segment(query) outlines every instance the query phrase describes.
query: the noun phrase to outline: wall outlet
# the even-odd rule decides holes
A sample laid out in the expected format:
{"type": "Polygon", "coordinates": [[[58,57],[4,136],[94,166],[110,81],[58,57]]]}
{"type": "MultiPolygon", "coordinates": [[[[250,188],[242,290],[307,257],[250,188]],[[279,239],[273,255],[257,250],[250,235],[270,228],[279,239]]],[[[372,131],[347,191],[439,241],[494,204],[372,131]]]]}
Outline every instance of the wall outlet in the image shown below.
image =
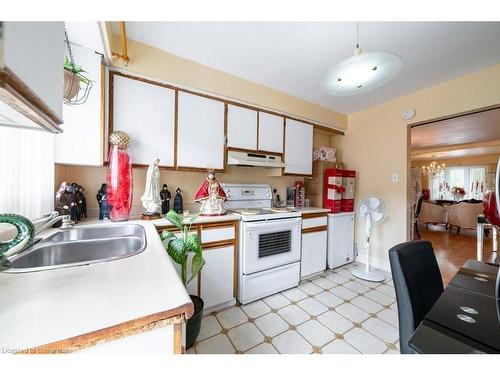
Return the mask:
{"type": "Polygon", "coordinates": [[[392,176],[392,182],[394,183],[398,183],[399,181],[399,175],[397,173],[393,173],[392,176]]]}

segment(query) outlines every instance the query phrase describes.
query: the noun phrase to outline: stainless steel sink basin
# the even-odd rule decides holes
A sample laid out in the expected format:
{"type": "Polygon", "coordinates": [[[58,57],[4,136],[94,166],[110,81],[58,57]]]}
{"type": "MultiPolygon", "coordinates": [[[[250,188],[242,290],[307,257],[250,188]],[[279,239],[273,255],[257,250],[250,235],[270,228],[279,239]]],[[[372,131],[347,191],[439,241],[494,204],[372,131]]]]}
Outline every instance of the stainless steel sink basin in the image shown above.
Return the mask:
{"type": "Polygon", "coordinates": [[[120,259],[138,254],[146,248],[146,241],[144,227],[135,224],[79,227],[66,231],[58,232],[46,238],[27,250],[17,255],[10,261],[13,267],[4,272],[18,273],[23,272],[33,272],[51,269],[71,267],[120,259]]]}

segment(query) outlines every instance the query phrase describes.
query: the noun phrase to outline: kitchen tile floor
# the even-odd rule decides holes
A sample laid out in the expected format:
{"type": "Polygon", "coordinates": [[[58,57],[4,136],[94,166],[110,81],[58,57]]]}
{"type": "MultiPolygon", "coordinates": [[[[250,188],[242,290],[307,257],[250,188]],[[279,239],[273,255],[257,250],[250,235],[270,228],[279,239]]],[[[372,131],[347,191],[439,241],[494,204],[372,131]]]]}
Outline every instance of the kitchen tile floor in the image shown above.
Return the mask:
{"type": "Polygon", "coordinates": [[[354,264],[327,271],[314,279],[302,282],[298,287],[287,290],[243,306],[236,306],[211,313],[203,318],[201,331],[196,343],[187,353],[207,354],[211,353],[230,354],[275,354],[279,353],[302,354],[314,353],[331,354],[342,354],[377,353],[394,354],[399,353],[397,309],[393,285],[390,275],[386,273],[386,278],[383,284],[356,279],[350,272],[352,268],[363,266],[354,264]]]}

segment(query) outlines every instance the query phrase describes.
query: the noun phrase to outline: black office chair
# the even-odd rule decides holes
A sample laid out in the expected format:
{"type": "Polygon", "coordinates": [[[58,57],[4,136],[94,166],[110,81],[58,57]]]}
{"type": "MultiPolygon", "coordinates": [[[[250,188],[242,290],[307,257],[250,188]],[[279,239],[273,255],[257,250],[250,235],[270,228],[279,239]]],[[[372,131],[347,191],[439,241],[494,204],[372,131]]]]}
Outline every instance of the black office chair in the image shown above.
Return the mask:
{"type": "Polygon", "coordinates": [[[409,347],[408,342],[413,333],[442,293],[444,289],[441,275],[433,249],[432,245],[429,241],[419,240],[398,244],[389,250],[389,256],[392,274],[397,300],[399,323],[400,349],[402,354],[412,354],[415,352],[409,347]]]}

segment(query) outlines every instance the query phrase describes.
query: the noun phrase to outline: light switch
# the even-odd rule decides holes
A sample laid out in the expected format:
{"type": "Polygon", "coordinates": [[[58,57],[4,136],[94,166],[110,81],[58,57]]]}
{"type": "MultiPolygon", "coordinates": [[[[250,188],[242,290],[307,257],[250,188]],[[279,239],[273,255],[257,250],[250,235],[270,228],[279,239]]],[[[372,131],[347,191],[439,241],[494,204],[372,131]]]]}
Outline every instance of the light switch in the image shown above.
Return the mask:
{"type": "Polygon", "coordinates": [[[394,183],[398,183],[399,181],[399,175],[397,173],[393,173],[395,174],[392,174],[392,182],[394,183]]]}

